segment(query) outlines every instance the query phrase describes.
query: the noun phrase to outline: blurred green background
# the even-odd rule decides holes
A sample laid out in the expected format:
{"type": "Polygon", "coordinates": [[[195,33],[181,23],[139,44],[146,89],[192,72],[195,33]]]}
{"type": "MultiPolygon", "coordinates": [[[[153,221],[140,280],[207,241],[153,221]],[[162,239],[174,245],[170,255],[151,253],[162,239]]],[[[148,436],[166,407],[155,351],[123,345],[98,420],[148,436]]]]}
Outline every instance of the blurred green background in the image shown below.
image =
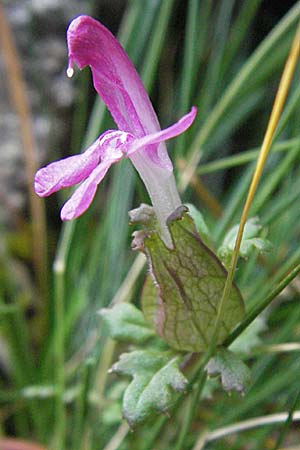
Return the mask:
{"type": "MultiPolygon", "coordinates": [[[[65,31],[70,19],[79,14],[91,14],[107,26],[119,39],[140,73],[163,127],[173,122],[195,105],[199,108],[196,122],[188,132],[168,144],[183,202],[192,202],[203,214],[216,243],[220,245],[227,230],[239,220],[280,77],[300,16],[300,2],[249,0],[198,0],[64,1],[6,0],[1,7],[1,92],[0,237],[0,370],[1,434],[37,442],[49,449],[95,450],[102,449],[173,449],[188,406],[189,396],[164,424],[159,416],[131,433],[122,422],[120,400],[126,381],[107,376],[107,369],[123,349],[115,346],[108,340],[97,311],[118,298],[138,303],[145,270],[130,249],[130,236],[133,230],[128,224],[128,210],[148,200],[144,187],[127,160],[113,168],[98,192],[92,207],[84,216],[68,224],[60,224],[59,209],[70,193],[62,192],[46,200],[37,199],[32,189],[33,173],[43,164],[85,149],[100,132],[115,127],[105,107],[96,97],[88,70],[76,73],[72,80],[66,78],[67,56],[65,31]],[[187,179],[187,168],[191,169],[194,177],[187,179]]],[[[249,363],[253,376],[252,387],[245,397],[227,396],[215,382],[201,404],[183,449],[200,449],[196,441],[205,429],[214,430],[231,423],[268,414],[297,409],[299,386],[299,343],[300,329],[299,280],[295,279],[260,317],[248,339],[250,350],[245,343],[238,350],[249,363]]],[[[269,256],[254,255],[240,263],[236,278],[248,308],[258,305],[287,273],[300,262],[299,225],[300,88],[298,67],[250,215],[259,215],[264,232],[274,246],[269,256]]],[[[257,449],[300,448],[300,435],[298,426],[273,423],[205,444],[205,449],[257,449]]]]}

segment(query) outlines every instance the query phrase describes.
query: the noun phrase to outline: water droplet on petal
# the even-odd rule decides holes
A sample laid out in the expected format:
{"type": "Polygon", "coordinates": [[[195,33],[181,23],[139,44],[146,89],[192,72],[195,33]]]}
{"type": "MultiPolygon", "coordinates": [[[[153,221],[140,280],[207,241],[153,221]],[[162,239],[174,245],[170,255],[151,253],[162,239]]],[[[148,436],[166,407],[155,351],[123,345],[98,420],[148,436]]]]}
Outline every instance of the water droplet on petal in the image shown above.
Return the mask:
{"type": "Polygon", "coordinates": [[[67,75],[70,79],[72,77],[74,73],[74,69],[71,67],[70,66],[67,70],[67,75]]]}

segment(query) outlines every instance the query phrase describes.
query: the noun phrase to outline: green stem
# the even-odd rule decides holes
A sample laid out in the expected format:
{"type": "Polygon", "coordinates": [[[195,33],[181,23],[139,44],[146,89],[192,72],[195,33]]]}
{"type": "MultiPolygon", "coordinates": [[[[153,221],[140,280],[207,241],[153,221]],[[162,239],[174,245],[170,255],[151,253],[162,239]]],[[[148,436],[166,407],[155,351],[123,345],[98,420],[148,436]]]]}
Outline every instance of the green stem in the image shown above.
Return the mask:
{"type": "Polygon", "coordinates": [[[55,416],[56,424],[56,450],[63,450],[64,448],[65,433],[66,423],[66,415],[63,396],[64,396],[65,381],[64,370],[64,333],[63,322],[64,312],[63,303],[57,295],[57,301],[55,304],[56,327],[55,350],[55,359],[56,381],[57,394],[56,401],[56,412],[55,416]]]}
{"type": "Polygon", "coordinates": [[[228,346],[249,326],[256,318],[282,291],[300,272],[300,264],[298,264],[270,293],[261,303],[256,306],[248,313],[246,317],[230,334],[226,339],[223,344],[224,346],[228,346]]]}
{"type": "Polygon", "coordinates": [[[88,414],[88,395],[90,388],[92,371],[93,365],[93,361],[91,360],[86,362],[84,366],[81,370],[80,382],[80,391],[76,401],[73,433],[72,434],[73,448],[83,449],[84,444],[83,440],[85,433],[85,423],[87,427],[87,423],[86,418],[88,414]]]}
{"type": "Polygon", "coordinates": [[[54,312],[55,330],[53,346],[54,356],[55,381],[56,387],[55,414],[54,446],[52,450],[64,450],[65,446],[66,413],[64,403],[65,378],[64,365],[65,361],[64,340],[64,293],[65,258],[64,260],[65,253],[63,252],[58,254],[58,256],[54,263],[54,312]],[[60,256],[64,256],[61,260],[60,256]]]}
{"type": "MultiPolygon", "coordinates": [[[[187,435],[189,431],[197,409],[198,407],[202,392],[205,385],[206,379],[207,377],[205,371],[203,370],[204,364],[202,361],[201,366],[201,373],[200,378],[198,382],[197,387],[192,398],[190,399],[190,403],[189,408],[182,427],[174,450],[180,450],[184,448],[184,444],[186,440],[187,435]]],[[[206,358],[205,361],[208,362],[209,358],[206,358]]],[[[197,370],[197,374],[199,373],[197,370]]]]}
{"type": "Polygon", "coordinates": [[[279,434],[275,445],[274,450],[278,450],[282,443],[285,435],[288,430],[288,429],[293,421],[293,416],[300,398],[300,390],[298,390],[298,392],[296,396],[293,401],[292,405],[289,411],[288,416],[279,434]]]}

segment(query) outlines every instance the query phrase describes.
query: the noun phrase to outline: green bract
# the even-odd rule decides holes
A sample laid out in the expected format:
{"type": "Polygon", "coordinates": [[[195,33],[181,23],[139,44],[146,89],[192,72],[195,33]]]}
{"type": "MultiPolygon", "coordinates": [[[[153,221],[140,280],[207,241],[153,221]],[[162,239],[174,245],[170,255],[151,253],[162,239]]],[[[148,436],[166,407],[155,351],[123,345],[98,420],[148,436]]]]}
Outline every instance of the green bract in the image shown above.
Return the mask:
{"type": "MultiPolygon", "coordinates": [[[[261,253],[265,253],[270,252],[272,248],[272,244],[266,239],[258,236],[263,226],[260,225],[258,217],[254,217],[249,219],[246,223],[241,244],[239,251],[239,255],[244,258],[250,257],[251,252],[255,249],[261,253]]],[[[218,250],[218,256],[221,260],[225,266],[229,266],[232,256],[234,249],[239,227],[239,225],[236,225],[230,229],[226,235],[221,246],[218,250]]]]}
{"type": "Polygon", "coordinates": [[[161,353],[144,350],[139,350],[129,353],[125,353],[121,355],[119,361],[112,366],[111,372],[131,376],[132,381],[127,388],[124,395],[122,409],[123,415],[130,425],[132,426],[143,421],[149,417],[155,412],[167,412],[173,404],[175,400],[173,391],[179,392],[183,392],[187,383],[186,379],[179,369],[179,357],[173,357],[170,360],[170,352],[161,353]]]}
{"type": "Polygon", "coordinates": [[[236,391],[243,394],[249,386],[251,379],[251,375],[250,371],[243,361],[237,356],[232,352],[224,348],[218,350],[217,354],[210,360],[206,367],[206,370],[209,376],[220,375],[222,384],[224,390],[229,392],[236,391]]]}
{"type": "MultiPolygon", "coordinates": [[[[145,285],[142,297],[142,306],[146,319],[150,321],[161,338],[176,350],[185,351],[201,352],[208,348],[212,338],[219,304],[227,276],[227,272],[215,254],[203,243],[196,230],[195,224],[187,212],[187,208],[181,206],[170,217],[167,223],[173,244],[173,248],[168,248],[161,239],[157,231],[136,232],[133,247],[142,250],[147,256],[149,269],[152,281],[148,279],[145,285]]],[[[234,327],[244,316],[244,306],[241,294],[234,284],[229,299],[224,306],[218,336],[218,345],[222,342],[234,327]]]]}
{"type": "Polygon", "coordinates": [[[127,303],[121,303],[123,304],[116,305],[112,308],[102,308],[99,312],[107,327],[109,336],[121,342],[138,343],[142,343],[154,334],[152,330],[148,327],[140,310],[139,310],[131,304],[127,303]]]}

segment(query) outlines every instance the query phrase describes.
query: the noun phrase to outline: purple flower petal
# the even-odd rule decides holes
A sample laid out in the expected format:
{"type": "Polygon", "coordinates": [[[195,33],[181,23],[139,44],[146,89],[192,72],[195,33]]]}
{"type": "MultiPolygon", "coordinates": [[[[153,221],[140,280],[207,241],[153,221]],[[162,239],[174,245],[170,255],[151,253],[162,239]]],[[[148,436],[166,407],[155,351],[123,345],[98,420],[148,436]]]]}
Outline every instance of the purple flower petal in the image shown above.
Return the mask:
{"type": "Polygon", "coordinates": [[[79,216],[86,211],[86,210],[90,205],[95,195],[98,186],[103,179],[111,165],[121,160],[124,155],[124,140],[128,139],[128,134],[116,131],[108,131],[99,138],[101,145],[101,162],[92,172],[89,176],[75,191],[69,200],[65,204],[61,211],[61,220],[71,220],[79,216]]]}
{"type": "Polygon", "coordinates": [[[109,30],[96,20],[88,16],[79,16],[71,22],[67,34],[69,54],[69,69],[76,63],[80,69],[87,65],[91,67],[95,89],[108,107],[119,129],[129,132],[139,137],[160,130],[159,123],[147,93],[136,70],[118,41],[109,30]]]}
{"type": "Polygon", "coordinates": [[[37,194],[42,197],[48,196],[62,188],[69,187],[82,181],[89,175],[99,162],[100,154],[99,139],[96,140],[84,153],[65,158],[61,160],[54,162],[39,170],[37,172],[35,176],[34,189],[37,194]]]}
{"type": "Polygon", "coordinates": [[[191,111],[185,115],[177,122],[171,126],[163,130],[143,137],[135,140],[129,147],[127,154],[128,157],[138,150],[148,145],[155,144],[168,140],[177,136],[181,134],[189,128],[193,122],[195,118],[197,111],[197,107],[192,107],[191,111]]]}
{"type": "MultiPolygon", "coordinates": [[[[69,54],[69,73],[72,73],[72,67],[75,62],[80,69],[89,65],[92,71],[94,86],[96,90],[105,103],[119,129],[131,133],[137,137],[142,137],[160,131],[160,127],[157,117],[147,93],[136,70],[123,49],[111,32],[96,20],[88,16],[79,16],[71,22],[67,34],[69,54]]],[[[144,157],[149,159],[156,164],[168,167],[168,170],[172,170],[172,164],[169,158],[165,144],[162,141],[159,145],[155,144],[144,148],[144,157]]]]}
{"type": "Polygon", "coordinates": [[[95,88],[108,107],[117,125],[120,130],[110,130],[100,136],[96,142],[84,153],[55,162],[37,172],[35,180],[35,189],[38,195],[46,196],[62,188],[82,182],[62,209],[61,216],[63,220],[70,220],[82,214],[89,206],[96,192],[98,184],[102,181],[110,166],[125,156],[130,158],[146,186],[161,228],[161,232],[166,244],[172,246],[165,220],[181,203],[175,182],[172,163],[169,158],[164,141],[184,132],[193,122],[196,112],[196,107],[176,123],[162,131],[150,100],[136,71],[125,52],[112,34],[100,23],[88,16],[80,16],[70,23],[67,35],[69,54],[68,76],[72,76],[74,62],[81,69],[87,65],[91,68],[95,88]]]}
{"type": "Polygon", "coordinates": [[[112,163],[116,162],[124,156],[127,152],[129,146],[136,138],[130,133],[125,132],[117,130],[107,130],[99,139],[99,143],[101,147],[101,162],[108,162],[112,161],[112,163]]]}
{"type": "Polygon", "coordinates": [[[68,201],[66,202],[61,211],[61,219],[67,221],[76,218],[86,211],[90,205],[95,195],[98,185],[102,180],[106,174],[111,164],[100,164],[93,172],[75,191],[68,201]]]}

